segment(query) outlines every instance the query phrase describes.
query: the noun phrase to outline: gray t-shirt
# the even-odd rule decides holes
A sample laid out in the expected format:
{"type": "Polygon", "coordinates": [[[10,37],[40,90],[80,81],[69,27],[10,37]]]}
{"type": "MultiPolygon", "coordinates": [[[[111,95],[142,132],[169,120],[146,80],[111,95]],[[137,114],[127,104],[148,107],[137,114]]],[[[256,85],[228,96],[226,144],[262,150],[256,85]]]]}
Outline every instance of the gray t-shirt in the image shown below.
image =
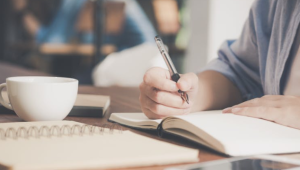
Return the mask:
{"type": "MultiPolygon", "coordinates": [[[[243,31],[240,37],[236,40],[228,40],[223,43],[218,53],[218,58],[212,61],[204,68],[200,71],[213,70],[219,72],[233,82],[240,91],[244,100],[248,100],[266,95],[277,95],[284,94],[285,87],[291,66],[286,63],[291,60],[291,49],[294,43],[300,21],[300,0],[256,0],[252,6],[248,19],[245,23],[243,31]]],[[[300,80],[299,78],[293,78],[294,73],[294,69],[293,69],[290,80],[300,80]]],[[[300,65],[295,61],[294,63],[297,70],[300,66],[300,65]]],[[[299,87],[300,83],[294,83],[299,87]]],[[[292,92],[294,96],[297,92],[292,92]]],[[[291,86],[287,84],[288,88],[291,86]]],[[[299,42],[297,48],[299,47],[299,42]]]]}

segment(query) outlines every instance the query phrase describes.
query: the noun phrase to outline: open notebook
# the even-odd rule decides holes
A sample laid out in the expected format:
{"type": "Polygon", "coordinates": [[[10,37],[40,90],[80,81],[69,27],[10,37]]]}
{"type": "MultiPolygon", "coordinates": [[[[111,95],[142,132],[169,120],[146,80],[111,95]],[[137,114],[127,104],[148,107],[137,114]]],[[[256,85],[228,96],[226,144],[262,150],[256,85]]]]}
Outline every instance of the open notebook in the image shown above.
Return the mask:
{"type": "Polygon", "coordinates": [[[201,144],[228,155],[235,156],[242,156],[260,154],[270,154],[285,153],[300,152],[300,130],[287,127],[271,122],[265,120],[230,114],[222,114],[221,111],[208,111],[179,116],[172,116],[164,119],[150,120],[142,113],[113,113],[108,120],[135,128],[159,130],[160,134],[169,133],[183,137],[201,144]]]}
{"type": "Polygon", "coordinates": [[[117,130],[113,131],[110,129],[87,125],[81,123],[70,121],[53,121],[48,122],[34,122],[12,123],[0,123],[0,169],[20,170],[53,169],[92,169],[96,168],[105,169],[124,167],[135,167],[178,163],[189,162],[193,162],[198,160],[198,150],[183,147],[156,140],[133,133],[129,131],[121,131],[117,130]]]}

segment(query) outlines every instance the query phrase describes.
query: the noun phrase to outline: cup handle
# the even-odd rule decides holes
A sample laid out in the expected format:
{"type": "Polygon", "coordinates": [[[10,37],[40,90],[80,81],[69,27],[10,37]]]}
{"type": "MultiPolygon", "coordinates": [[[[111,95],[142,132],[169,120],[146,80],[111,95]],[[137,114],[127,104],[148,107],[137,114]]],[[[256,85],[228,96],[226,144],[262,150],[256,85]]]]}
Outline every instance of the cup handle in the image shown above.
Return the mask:
{"type": "Polygon", "coordinates": [[[2,92],[5,87],[6,87],[6,83],[4,83],[0,85],[0,103],[5,107],[11,110],[13,110],[13,109],[10,103],[6,103],[3,98],[2,96],[2,92]]]}

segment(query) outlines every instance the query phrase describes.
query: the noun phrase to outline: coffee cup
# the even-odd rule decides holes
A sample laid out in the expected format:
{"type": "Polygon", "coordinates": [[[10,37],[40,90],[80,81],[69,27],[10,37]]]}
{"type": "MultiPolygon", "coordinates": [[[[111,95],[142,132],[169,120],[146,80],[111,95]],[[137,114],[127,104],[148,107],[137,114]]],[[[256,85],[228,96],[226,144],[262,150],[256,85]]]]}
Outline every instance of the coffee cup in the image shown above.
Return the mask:
{"type": "Polygon", "coordinates": [[[22,119],[26,121],[47,121],[62,120],[68,115],[72,108],[75,102],[77,96],[78,86],[78,80],[70,78],[54,77],[10,77],[6,79],[6,83],[0,84],[0,103],[5,107],[9,109],[14,110],[17,115],[22,119]],[[5,101],[2,92],[6,86],[9,103],[5,101]]]}

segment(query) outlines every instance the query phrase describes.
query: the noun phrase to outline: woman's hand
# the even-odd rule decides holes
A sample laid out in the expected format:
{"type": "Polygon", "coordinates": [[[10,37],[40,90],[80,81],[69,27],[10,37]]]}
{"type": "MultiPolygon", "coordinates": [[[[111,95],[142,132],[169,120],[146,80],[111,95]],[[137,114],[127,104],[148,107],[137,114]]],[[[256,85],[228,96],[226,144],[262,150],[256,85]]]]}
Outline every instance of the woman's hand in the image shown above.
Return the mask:
{"type": "Polygon", "coordinates": [[[194,100],[197,95],[198,87],[198,79],[197,75],[193,73],[183,74],[177,83],[171,80],[169,71],[161,68],[152,68],[145,73],[143,82],[140,85],[140,101],[142,110],[147,117],[151,119],[163,118],[167,116],[176,115],[181,115],[189,113],[194,103],[194,100]],[[179,89],[188,93],[189,97],[189,104],[182,100],[181,96],[178,92],[179,89]]]}
{"type": "Polygon", "coordinates": [[[253,99],[223,110],[223,113],[233,113],[233,114],[259,118],[267,120],[272,121],[279,124],[295,128],[300,129],[300,97],[293,96],[271,95],[267,95],[260,98],[253,99]]]}

